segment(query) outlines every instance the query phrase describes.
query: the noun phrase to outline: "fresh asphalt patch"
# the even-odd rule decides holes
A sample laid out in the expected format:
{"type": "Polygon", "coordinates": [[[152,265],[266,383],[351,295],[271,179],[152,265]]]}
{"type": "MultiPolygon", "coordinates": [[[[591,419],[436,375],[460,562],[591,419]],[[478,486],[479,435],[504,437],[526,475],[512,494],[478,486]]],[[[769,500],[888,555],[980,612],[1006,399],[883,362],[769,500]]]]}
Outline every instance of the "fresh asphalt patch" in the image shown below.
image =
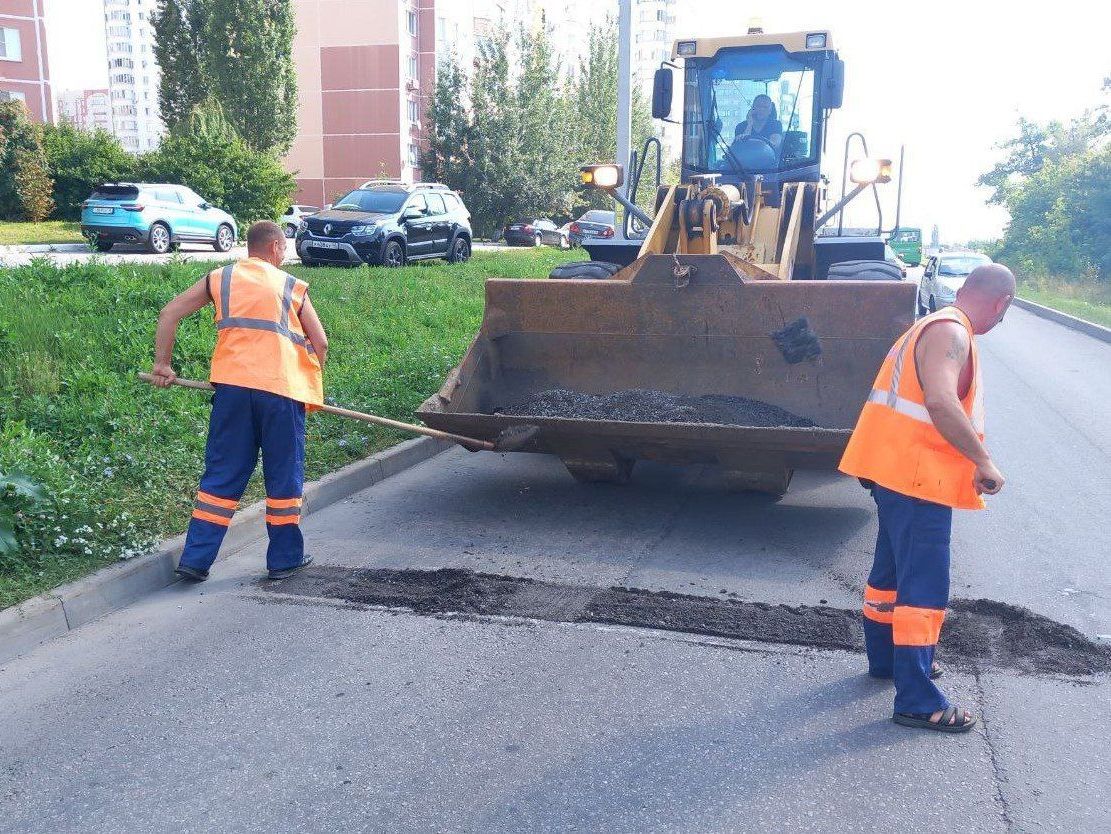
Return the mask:
{"type": "MultiPolygon", "coordinates": [[[[859,611],[822,606],[788,606],[620,587],[601,588],[541,581],[520,577],[480,573],[464,569],[414,570],[363,569],[321,565],[311,567],[289,579],[260,584],[265,591],[291,598],[334,600],[347,604],[402,609],[433,616],[456,615],[525,618],[556,622],[612,624],[752,641],[855,651],[864,650],[859,611]]],[[[1075,629],[1023,608],[995,601],[953,599],[942,633],[939,656],[948,662],[974,669],[983,666],[1007,668],[1026,673],[1074,676],[1098,675],[1111,671],[1111,646],[1094,643],[1075,629]]]]}

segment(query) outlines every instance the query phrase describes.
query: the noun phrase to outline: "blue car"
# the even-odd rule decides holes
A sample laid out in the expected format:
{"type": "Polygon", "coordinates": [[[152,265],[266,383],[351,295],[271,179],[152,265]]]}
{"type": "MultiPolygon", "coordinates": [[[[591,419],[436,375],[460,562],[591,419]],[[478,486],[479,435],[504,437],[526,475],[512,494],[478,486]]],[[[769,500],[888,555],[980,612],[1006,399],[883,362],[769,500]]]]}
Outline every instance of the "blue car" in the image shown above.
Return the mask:
{"type": "Polygon", "coordinates": [[[117,243],[140,244],[156,254],[166,254],[175,244],[186,243],[211,244],[217,252],[227,252],[234,246],[238,233],[236,222],[231,215],[213,206],[190,189],[179,185],[118,183],[99,186],[82,205],[81,232],[99,252],[107,252],[117,243]]]}

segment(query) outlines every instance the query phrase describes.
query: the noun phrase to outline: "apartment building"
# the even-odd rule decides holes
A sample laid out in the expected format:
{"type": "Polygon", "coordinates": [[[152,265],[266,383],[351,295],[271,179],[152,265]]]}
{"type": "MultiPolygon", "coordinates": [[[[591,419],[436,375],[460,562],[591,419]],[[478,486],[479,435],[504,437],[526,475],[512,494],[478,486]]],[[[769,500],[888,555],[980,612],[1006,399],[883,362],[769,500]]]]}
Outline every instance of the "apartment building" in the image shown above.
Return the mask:
{"type": "Polygon", "coordinates": [[[103,130],[109,132],[113,131],[112,112],[112,100],[108,89],[96,89],[94,90],[66,90],[58,95],[58,119],[64,119],[82,130],[88,131],[103,130]]]}
{"type": "Polygon", "coordinates": [[[44,17],[43,0],[0,0],[0,101],[18,100],[24,102],[34,119],[41,122],[54,121],[53,100],[48,63],[44,17]]]}
{"type": "Polygon", "coordinates": [[[156,6],[156,0],[103,0],[112,116],[112,129],[127,151],[141,153],[157,147],[163,131],[158,103],[159,71],[153,52],[154,34],[149,18],[156,6]]]}
{"type": "Polygon", "coordinates": [[[299,204],[323,205],[370,178],[379,175],[412,180],[420,179],[419,163],[425,136],[425,115],[434,90],[437,56],[452,51],[465,57],[473,47],[476,21],[486,15],[487,0],[294,0],[297,30],[293,51],[298,81],[298,134],[284,164],[297,178],[299,204]]]}

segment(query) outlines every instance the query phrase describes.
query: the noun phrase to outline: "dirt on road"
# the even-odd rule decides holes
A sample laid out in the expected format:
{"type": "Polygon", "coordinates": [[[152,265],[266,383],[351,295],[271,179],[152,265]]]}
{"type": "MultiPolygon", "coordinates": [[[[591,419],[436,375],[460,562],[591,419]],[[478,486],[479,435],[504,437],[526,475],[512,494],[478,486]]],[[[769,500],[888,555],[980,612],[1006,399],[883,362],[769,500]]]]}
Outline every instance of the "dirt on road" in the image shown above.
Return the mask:
{"type": "MultiPolygon", "coordinates": [[[[559,622],[613,624],[763,642],[863,651],[859,611],[823,606],[788,606],[620,587],[598,588],[476,572],[464,569],[416,570],[358,569],[317,565],[288,580],[262,583],[264,591],[289,597],[334,599],[361,605],[406,609],[428,615],[454,615],[520,617],[559,622]]],[[[1032,674],[1087,676],[1111,672],[1111,646],[1094,643],[1075,629],[1022,608],[993,600],[953,600],[939,646],[939,658],[964,667],[995,666],[1032,674]]]]}

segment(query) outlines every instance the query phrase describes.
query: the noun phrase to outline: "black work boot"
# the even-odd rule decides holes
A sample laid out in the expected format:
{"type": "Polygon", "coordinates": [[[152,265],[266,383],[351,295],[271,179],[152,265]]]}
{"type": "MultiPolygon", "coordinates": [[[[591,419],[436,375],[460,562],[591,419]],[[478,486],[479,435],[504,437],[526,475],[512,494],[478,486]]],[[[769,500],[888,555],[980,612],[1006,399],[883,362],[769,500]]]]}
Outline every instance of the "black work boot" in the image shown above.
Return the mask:
{"type": "Polygon", "coordinates": [[[203,582],[210,576],[207,570],[202,571],[185,565],[178,565],[175,569],[175,573],[182,578],[195,582],[203,582]]]}
{"type": "Polygon", "coordinates": [[[305,555],[301,563],[297,565],[288,568],[272,570],[268,570],[268,579],[275,580],[287,578],[295,574],[312,563],[314,558],[310,555],[305,555]]]}

